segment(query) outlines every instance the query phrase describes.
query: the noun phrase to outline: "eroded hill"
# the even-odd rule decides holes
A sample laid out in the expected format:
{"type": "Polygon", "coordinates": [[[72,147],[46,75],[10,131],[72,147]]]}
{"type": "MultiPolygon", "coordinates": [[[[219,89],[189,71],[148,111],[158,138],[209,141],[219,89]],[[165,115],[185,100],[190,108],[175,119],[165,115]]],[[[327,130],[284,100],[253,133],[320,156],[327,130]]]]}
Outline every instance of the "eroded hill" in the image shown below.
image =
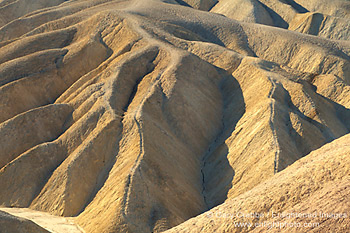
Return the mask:
{"type": "MultiPolygon", "coordinates": [[[[0,1],[0,149],[0,205],[8,207],[24,207],[74,219],[86,232],[161,232],[181,224],[174,231],[241,231],[230,224],[222,226],[220,221],[209,226],[205,216],[215,209],[229,211],[238,207],[261,212],[290,210],[302,211],[319,206],[308,206],[313,195],[328,203],[324,208],[328,211],[331,206],[346,213],[348,170],[346,163],[348,134],[350,129],[350,81],[349,2],[345,1],[271,1],[237,1],[233,0],[209,1],[136,0],[132,1],[111,0],[39,1],[0,1]],[[332,199],[333,187],[339,188],[342,199],[332,199]],[[288,191],[287,198],[278,195],[288,191]]],[[[348,220],[343,224],[331,221],[328,226],[341,227],[338,232],[346,232],[348,220]]]]}

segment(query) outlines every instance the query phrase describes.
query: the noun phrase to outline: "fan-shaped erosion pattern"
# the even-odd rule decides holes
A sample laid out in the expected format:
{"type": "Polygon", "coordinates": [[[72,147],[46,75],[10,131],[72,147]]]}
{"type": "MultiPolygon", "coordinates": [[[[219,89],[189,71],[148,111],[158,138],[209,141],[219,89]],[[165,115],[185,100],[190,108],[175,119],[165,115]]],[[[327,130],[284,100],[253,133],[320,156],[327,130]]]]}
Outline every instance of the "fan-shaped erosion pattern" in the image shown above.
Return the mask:
{"type": "MultiPolygon", "coordinates": [[[[350,128],[350,49],[348,23],[348,2],[338,0],[326,7],[318,6],[319,1],[241,0],[202,1],[146,0],[91,0],[51,1],[3,0],[0,6],[0,206],[13,208],[13,212],[29,209],[48,213],[69,219],[87,232],[160,232],[168,230],[176,232],[236,232],[262,229],[242,229],[215,219],[212,225],[206,216],[214,211],[231,211],[236,208],[248,211],[264,212],[289,210],[302,211],[304,207],[314,211],[318,206],[308,205],[313,197],[325,200],[324,211],[347,212],[346,186],[349,176],[345,155],[341,150],[348,151],[347,141],[350,128]]],[[[13,221],[28,232],[47,232],[43,226],[1,212],[0,220],[9,232],[13,221]]],[[[346,232],[349,221],[345,219],[341,228],[338,220],[313,230],[338,228],[338,232],[346,232]]]]}

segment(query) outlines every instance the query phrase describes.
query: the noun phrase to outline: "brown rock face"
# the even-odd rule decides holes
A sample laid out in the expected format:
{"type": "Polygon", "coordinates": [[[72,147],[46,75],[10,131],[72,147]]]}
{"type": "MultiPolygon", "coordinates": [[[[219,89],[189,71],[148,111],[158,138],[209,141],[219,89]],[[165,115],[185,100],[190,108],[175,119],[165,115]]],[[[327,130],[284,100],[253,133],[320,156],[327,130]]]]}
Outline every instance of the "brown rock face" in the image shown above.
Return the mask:
{"type": "MultiPolygon", "coordinates": [[[[246,232],[265,232],[270,222],[286,223],[273,231],[296,232],[315,231],[349,232],[349,186],[350,74],[350,31],[348,22],[350,5],[349,1],[225,0],[129,0],[54,1],[4,0],[0,5],[0,205],[30,213],[26,208],[68,218],[87,232],[246,232]],[[305,218],[277,215],[283,213],[301,213],[348,214],[338,218],[322,215],[305,218]],[[260,218],[231,216],[238,212],[263,214],[260,218]],[[295,223],[308,224],[306,228],[290,226],[295,223]],[[237,222],[252,225],[236,227],[237,222]]],[[[0,232],[40,232],[40,227],[27,221],[13,218],[4,213],[0,218],[6,228],[0,224],[0,232]],[[16,228],[9,227],[15,221],[16,228]]]]}

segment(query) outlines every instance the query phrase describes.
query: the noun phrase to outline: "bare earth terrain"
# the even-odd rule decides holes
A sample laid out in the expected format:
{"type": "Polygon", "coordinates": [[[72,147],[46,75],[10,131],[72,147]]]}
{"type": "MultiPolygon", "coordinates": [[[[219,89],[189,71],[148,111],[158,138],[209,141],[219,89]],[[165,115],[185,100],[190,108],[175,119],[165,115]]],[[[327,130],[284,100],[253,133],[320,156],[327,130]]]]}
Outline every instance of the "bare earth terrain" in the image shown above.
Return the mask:
{"type": "Polygon", "coordinates": [[[0,233],[75,232],[245,232],[350,232],[350,1],[346,0],[52,0],[0,0],[0,233]]]}

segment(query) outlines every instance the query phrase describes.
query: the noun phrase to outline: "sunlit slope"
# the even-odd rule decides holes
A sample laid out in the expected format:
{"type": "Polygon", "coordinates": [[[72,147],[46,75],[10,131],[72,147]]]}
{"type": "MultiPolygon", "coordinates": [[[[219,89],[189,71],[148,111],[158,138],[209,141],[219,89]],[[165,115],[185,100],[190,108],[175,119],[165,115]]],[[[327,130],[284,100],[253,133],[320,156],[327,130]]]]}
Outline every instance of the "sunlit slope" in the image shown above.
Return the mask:
{"type": "MultiPolygon", "coordinates": [[[[66,217],[74,217],[76,222],[88,232],[159,232],[169,229],[222,203],[249,193],[261,183],[274,178],[289,165],[326,144],[349,133],[350,125],[349,115],[350,45],[347,40],[332,40],[265,25],[240,22],[221,15],[194,9],[179,1],[142,0],[138,1],[81,1],[58,2],[51,6],[41,3],[4,23],[0,30],[0,137],[0,204],[9,207],[26,207],[66,217]]],[[[11,8],[0,8],[11,15],[11,8]]]]}

